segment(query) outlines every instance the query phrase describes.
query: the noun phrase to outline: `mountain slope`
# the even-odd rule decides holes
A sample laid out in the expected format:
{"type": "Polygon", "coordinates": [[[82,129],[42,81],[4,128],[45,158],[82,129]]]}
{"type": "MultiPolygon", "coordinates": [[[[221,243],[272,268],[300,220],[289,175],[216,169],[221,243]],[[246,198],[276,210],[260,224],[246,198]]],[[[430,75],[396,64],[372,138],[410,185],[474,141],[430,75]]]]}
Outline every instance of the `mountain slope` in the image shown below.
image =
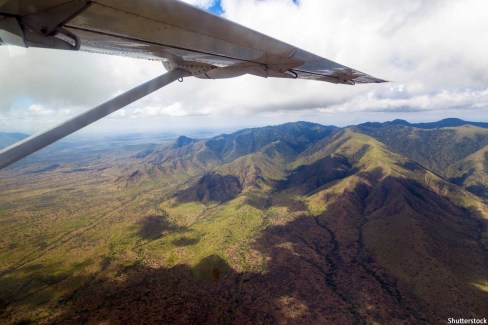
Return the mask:
{"type": "Polygon", "coordinates": [[[447,176],[447,169],[459,161],[464,159],[482,148],[488,144],[488,129],[468,125],[452,128],[444,128],[424,130],[409,126],[382,124],[383,125],[373,127],[366,125],[360,125],[354,128],[357,131],[371,136],[386,144],[391,149],[409,158],[418,162],[422,165],[445,177],[447,176]]]}
{"type": "MultiPolygon", "coordinates": [[[[488,238],[483,213],[486,218],[486,208],[474,215],[452,202],[460,199],[473,202],[474,206],[480,204],[475,199],[418,165],[415,169],[402,167],[413,165],[407,159],[387,151],[384,146],[361,136],[345,133],[342,138],[336,139],[336,143],[330,143],[334,150],[343,154],[353,166],[359,168],[356,173],[329,186],[308,198],[309,209],[335,237],[337,250],[335,266],[341,269],[334,276],[336,287],[341,287],[342,293],[357,303],[356,311],[364,318],[368,311],[360,309],[367,304],[368,295],[364,296],[365,287],[371,294],[374,281],[381,289],[374,295],[381,298],[382,292],[391,298],[390,304],[412,317],[432,322],[441,321],[447,311],[462,316],[463,312],[473,316],[482,314],[488,307],[486,302],[487,294],[474,285],[488,277],[488,238]],[[357,141],[363,142],[363,146],[358,146],[357,141]],[[442,190],[450,188],[450,193],[442,190]],[[362,299],[366,299],[363,304],[359,303],[362,299]],[[355,273],[354,280],[349,279],[355,273]],[[340,274],[349,274],[345,278],[340,274]],[[415,310],[417,314],[409,314],[415,310]]],[[[383,320],[391,321],[385,314],[383,320]]],[[[386,301],[379,305],[389,305],[386,301]]]]}
{"type": "Polygon", "coordinates": [[[472,193],[483,198],[488,202],[488,146],[485,147],[462,160],[449,167],[447,174],[451,182],[462,186],[472,193]]]}

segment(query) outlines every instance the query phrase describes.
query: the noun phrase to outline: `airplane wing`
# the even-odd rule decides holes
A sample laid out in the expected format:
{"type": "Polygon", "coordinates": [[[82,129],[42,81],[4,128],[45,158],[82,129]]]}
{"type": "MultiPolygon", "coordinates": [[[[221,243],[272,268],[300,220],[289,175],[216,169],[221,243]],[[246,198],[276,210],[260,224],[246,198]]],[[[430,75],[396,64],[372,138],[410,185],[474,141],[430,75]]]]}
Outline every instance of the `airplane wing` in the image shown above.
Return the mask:
{"type": "Polygon", "coordinates": [[[131,1],[107,0],[0,0],[0,42],[29,47],[42,47],[103,53],[163,61],[168,70],[179,67],[189,71],[196,77],[213,79],[233,77],[248,74],[266,77],[294,78],[316,80],[342,84],[371,83],[380,83],[385,81],[313,54],[182,2],[175,0],[145,0],[131,1]]]}

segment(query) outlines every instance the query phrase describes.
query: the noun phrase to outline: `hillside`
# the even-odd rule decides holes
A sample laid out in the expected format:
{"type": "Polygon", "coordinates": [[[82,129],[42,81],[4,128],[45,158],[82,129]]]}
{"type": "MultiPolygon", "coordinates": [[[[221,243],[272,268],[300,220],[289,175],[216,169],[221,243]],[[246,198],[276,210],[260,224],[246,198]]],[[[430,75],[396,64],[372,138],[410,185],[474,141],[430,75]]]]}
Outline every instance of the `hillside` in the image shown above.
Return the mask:
{"type": "Polygon", "coordinates": [[[60,162],[48,161],[2,172],[0,192],[0,261],[0,318],[4,323],[79,324],[115,323],[202,324],[230,323],[331,324],[421,324],[444,323],[448,317],[483,318],[488,310],[488,209],[486,195],[488,133],[483,127],[468,125],[428,129],[404,123],[362,125],[343,129],[302,122],[264,128],[248,129],[206,140],[198,140],[182,137],[173,142],[130,151],[112,151],[85,159],[82,171],[77,160],[60,162]]]}
{"type": "Polygon", "coordinates": [[[382,123],[369,123],[358,125],[353,129],[374,137],[385,144],[392,150],[419,163],[444,178],[455,184],[462,186],[467,190],[485,199],[487,198],[485,189],[488,188],[488,182],[484,166],[486,159],[484,154],[488,145],[488,123],[467,122],[457,119],[447,119],[440,122],[413,124],[403,121],[397,121],[382,123]],[[436,125],[443,126],[435,129],[436,125]]]}
{"type": "Polygon", "coordinates": [[[485,202],[488,202],[488,146],[485,146],[480,150],[459,161],[448,168],[447,175],[449,177],[450,181],[465,188],[472,193],[485,199],[485,202]]]}

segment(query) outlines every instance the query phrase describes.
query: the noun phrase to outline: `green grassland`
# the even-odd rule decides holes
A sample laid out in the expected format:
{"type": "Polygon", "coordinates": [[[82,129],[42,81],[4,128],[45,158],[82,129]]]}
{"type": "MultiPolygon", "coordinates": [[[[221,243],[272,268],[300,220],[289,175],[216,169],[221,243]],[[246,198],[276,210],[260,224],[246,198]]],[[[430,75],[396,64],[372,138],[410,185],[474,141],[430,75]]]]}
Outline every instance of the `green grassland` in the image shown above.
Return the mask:
{"type": "MultiPolygon", "coordinates": [[[[14,173],[2,179],[8,187],[2,187],[0,220],[2,232],[0,244],[0,281],[2,305],[7,304],[1,311],[2,319],[8,322],[24,320],[39,321],[48,321],[56,301],[71,294],[76,289],[87,285],[95,279],[115,279],[123,277],[124,272],[134,266],[142,265],[154,268],[184,264],[194,268],[204,259],[216,255],[237,270],[246,271],[259,271],[262,266],[262,257],[252,256],[251,242],[263,228],[264,212],[244,203],[245,195],[227,203],[206,205],[196,202],[179,204],[172,199],[165,200],[160,198],[172,194],[181,184],[161,188],[157,181],[144,183],[135,188],[117,187],[117,176],[110,171],[101,177],[96,173],[73,173],[68,177],[61,172],[51,173],[47,176],[34,174],[23,178],[14,173]],[[160,218],[164,224],[151,238],[144,237],[140,232],[149,217],[160,218]]],[[[196,274],[197,278],[208,278],[210,274],[196,274]]],[[[208,271],[195,268],[195,273],[204,273],[208,271]]]]}

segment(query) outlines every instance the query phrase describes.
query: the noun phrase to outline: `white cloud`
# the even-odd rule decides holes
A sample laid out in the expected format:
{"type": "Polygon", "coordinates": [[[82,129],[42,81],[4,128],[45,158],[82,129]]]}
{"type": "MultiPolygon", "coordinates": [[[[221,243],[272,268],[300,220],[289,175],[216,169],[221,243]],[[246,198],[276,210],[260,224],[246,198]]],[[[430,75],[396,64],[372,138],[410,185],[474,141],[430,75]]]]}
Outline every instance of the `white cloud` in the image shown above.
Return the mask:
{"type": "Polygon", "coordinates": [[[171,105],[165,107],[157,106],[147,107],[141,108],[137,108],[131,116],[131,117],[135,118],[142,117],[169,116],[179,116],[177,117],[185,116],[189,114],[183,107],[180,102],[178,102],[171,105]]]}
{"type": "MultiPolygon", "coordinates": [[[[409,112],[436,111],[445,111],[461,109],[472,110],[486,110],[488,107],[488,89],[477,91],[467,90],[456,92],[444,90],[434,94],[421,94],[415,95],[405,94],[402,96],[385,96],[375,92],[370,92],[354,98],[344,103],[324,108],[319,108],[318,110],[325,113],[358,112],[396,112],[400,111],[409,112]]],[[[404,92],[401,86],[395,89],[400,92],[404,92]]]]}
{"type": "Polygon", "coordinates": [[[107,118],[113,119],[120,118],[126,118],[128,115],[126,110],[125,109],[121,109],[117,111],[116,111],[108,116],[107,118]]]}
{"type": "Polygon", "coordinates": [[[209,114],[208,110],[201,109],[190,111],[184,108],[184,106],[179,102],[177,102],[167,106],[155,105],[157,106],[147,106],[139,107],[132,109],[121,109],[115,112],[108,117],[114,119],[123,119],[127,118],[136,119],[142,119],[158,117],[183,117],[191,115],[200,116],[209,114]]]}
{"type": "MultiPolygon", "coordinates": [[[[139,124],[158,129],[165,127],[157,117],[172,117],[170,126],[184,128],[190,124],[219,127],[270,124],[299,119],[305,119],[330,124],[338,124],[356,121],[395,119],[403,113],[403,118],[415,120],[462,116],[463,110],[471,112],[467,118],[487,120],[488,44],[483,38],[484,31],[488,30],[488,2],[484,0],[369,0],[301,0],[298,6],[290,0],[222,0],[224,17],[255,29],[314,53],[378,77],[394,81],[390,84],[346,86],[311,81],[270,79],[247,76],[234,79],[210,81],[188,78],[182,83],[174,83],[117,113],[118,125],[122,125],[127,118],[127,130],[139,124]]],[[[29,49],[26,55],[0,59],[0,110],[3,120],[17,116],[11,112],[26,111],[33,102],[54,111],[69,110],[71,115],[98,105],[113,96],[165,72],[160,63],[148,61],[82,53],[29,49]]],[[[22,122],[25,128],[45,127],[32,117],[22,122]]],[[[188,3],[207,8],[214,3],[209,0],[187,0],[188,3]]],[[[99,127],[110,128],[116,123],[101,123],[99,127]]],[[[50,114],[51,119],[58,118],[60,122],[65,116],[50,114]]]]}
{"type": "Polygon", "coordinates": [[[43,116],[50,115],[54,113],[54,111],[49,109],[44,108],[42,105],[38,104],[33,104],[28,108],[28,112],[29,116],[31,114],[34,116],[43,116]]]}

